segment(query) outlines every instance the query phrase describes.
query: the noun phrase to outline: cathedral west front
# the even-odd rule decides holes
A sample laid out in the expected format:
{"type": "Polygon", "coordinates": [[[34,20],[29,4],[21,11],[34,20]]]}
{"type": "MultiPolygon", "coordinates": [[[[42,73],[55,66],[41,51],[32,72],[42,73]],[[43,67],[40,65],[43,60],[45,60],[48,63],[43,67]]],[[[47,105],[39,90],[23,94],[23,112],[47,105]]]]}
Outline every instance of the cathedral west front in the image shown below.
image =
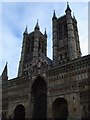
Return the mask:
{"type": "Polygon", "coordinates": [[[53,60],[47,57],[47,33],[45,29],[44,35],[40,30],[40,27],[38,21],[37,22],[34,28],[34,32],[28,33],[27,26],[23,34],[23,38],[21,56],[19,64],[18,75],[16,78],[8,80],[7,67],[7,63],[3,71],[2,76],[2,120],[6,118],[10,119],[11,120],[19,120],[34,119],[38,120],[40,119],[45,120],[49,118],[55,120],[90,120],[90,55],[87,55],[82,57],[81,55],[81,51],[80,47],[78,30],[77,21],[74,15],[73,17],[71,13],[72,12],[70,7],[68,3],[67,2],[67,7],[64,15],[58,18],[57,17],[55,11],[55,9],[52,18],[52,35],[53,47],[52,45],[53,51],[53,60]]]}

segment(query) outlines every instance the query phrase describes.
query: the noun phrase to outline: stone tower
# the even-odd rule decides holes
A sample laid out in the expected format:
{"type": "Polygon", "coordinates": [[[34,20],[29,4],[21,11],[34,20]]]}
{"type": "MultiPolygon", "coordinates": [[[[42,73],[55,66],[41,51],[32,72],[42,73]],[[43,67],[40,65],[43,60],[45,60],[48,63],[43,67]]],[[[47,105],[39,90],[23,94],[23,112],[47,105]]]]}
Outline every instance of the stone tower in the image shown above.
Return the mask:
{"type": "Polygon", "coordinates": [[[45,32],[43,35],[40,31],[40,28],[38,24],[38,19],[35,27],[34,30],[34,31],[28,34],[27,28],[27,26],[23,35],[23,43],[22,47],[21,58],[19,67],[18,76],[20,76],[24,74],[28,74],[24,68],[26,67],[24,66],[27,66],[36,61],[39,57],[43,55],[43,56],[47,56],[47,35],[46,30],[45,28],[45,32]]]}
{"type": "Polygon", "coordinates": [[[60,64],[60,63],[68,61],[81,57],[81,52],[79,42],[78,30],[77,26],[77,22],[74,15],[72,18],[71,11],[71,10],[68,3],[67,4],[67,9],[65,11],[66,14],[63,16],[59,18],[56,17],[55,11],[54,9],[53,19],[52,17],[52,22],[53,26],[52,24],[53,38],[53,57],[54,65],[60,64]]]}

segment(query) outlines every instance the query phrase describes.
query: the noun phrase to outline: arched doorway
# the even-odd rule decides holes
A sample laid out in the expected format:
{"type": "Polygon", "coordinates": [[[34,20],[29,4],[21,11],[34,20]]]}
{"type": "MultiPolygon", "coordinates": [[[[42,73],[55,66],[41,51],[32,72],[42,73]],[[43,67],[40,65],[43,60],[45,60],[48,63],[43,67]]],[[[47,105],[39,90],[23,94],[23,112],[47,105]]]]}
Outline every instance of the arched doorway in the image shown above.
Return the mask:
{"type": "Polygon", "coordinates": [[[32,92],[33,106],[33,118],[37,119],[36,118],[38,119],[39,118],[46,118],[47,116],[47,87],[46,83],[44,79],[40,77],[38,77],[35,81],[32,86],[32,92]]]}
{"type": "Polygon", "coordinates": [[[25,120],[25,109],[23,105],[20,105],[16,106],[16,107],[14,111],[14,120],[25,120]]]}
{"type": "Polygon", "coordinates": [[[67,120],[68,116],[68,105],[67,101],[63,98],[58,98],[53,102],[52,107],[52,113],[54,120],[67,120]]]}

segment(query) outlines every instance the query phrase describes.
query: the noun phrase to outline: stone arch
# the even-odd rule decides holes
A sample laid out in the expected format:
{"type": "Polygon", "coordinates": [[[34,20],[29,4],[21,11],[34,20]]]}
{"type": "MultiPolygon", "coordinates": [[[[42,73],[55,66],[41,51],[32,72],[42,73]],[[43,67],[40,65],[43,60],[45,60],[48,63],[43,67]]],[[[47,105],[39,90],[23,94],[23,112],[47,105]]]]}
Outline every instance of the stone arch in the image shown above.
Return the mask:
{"type": "Polygon", "coordinates": [[[14,110],[14,120],[25,120],[25,107],[22,105],[20,104],[16,106],[14,110]]]}
{"type": "Polygon", "coordinates": [[[32,79],[31,84],[31,89],[30,89],[32,92],[32,87],[35,82],[38,78],[42,78],[45,82],[47,87],[47,85],[46,78],[42,75],[38,74],[35,78],[32,79]]]}
{"type": "Polygon", "coordinates": [[[57,98],[57,100],[56,98],[52,104],[52,116],[54,120],[58,120],[56,119],[63,120],[67,120],[68,116],[68,105],[67,101],[63,98],[57,98]]]}
{"type": "Polygon", "coordinates": [[[33,84],[31,90],[32,88],[32,96],[31,94],[32,97],[33,111],[32,115],[34,115],[31,117],[36,118],[46,118],[47,116],[47,86],[46,82],[43,78],[39,76],[40,77],[37,77],[33,84]]]}

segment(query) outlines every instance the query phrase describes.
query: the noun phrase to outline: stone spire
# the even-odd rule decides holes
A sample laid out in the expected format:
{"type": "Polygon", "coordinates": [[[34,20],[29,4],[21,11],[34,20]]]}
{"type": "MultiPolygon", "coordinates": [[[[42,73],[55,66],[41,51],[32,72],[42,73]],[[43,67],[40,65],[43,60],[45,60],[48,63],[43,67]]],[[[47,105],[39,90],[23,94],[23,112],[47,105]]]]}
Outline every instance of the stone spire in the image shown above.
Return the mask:
{"type": "Polygon", "coordinates": [[[67,7],[66,12],[68,9],[71,13],[71,11],[68,1],[67,3],[67,7]]]}
{"type": "Polygon", "coordinates": [[[24,33],[24,34],[28,34],[27,25],[26,26],[24,33]]]}
{"type": "Polygon", "coordinates": [[[52,20],[55,19],[57,19],[56,14],[54,9],[53,17],[52,20]]]}
{"type": "Polygon", "coordinates": [[[23,39],[22,48],[21,57],[19,65],[18,74],[18,76],[22,76],[23,72],[23,69],[25,57],[26,49],[26,45],[28,36],[27,25],[23,34],[23,39]]]}
{"type": "Polygon", "coordinates": [[[40,28],[38,24],[38,19],[36,25],[34,29],[36,32],[36,30],[40,30],[40,28]]]}
{"type": "Polygon", "coordinates": [[[73,12],[73,17],[75,20],[75,16],[73,12]]]}
{"type": "Polygon", "coordinates": [[[47,39],[46,27],[45,29],[44,35],[47,39]]]}
{"type": "Polygon", "coordinates": [[[2,75],[6,77],[7,75],[7,63],[8,65],[7,61],[3,71],[2,75]]]}
{"type": "Polygon", "coordinates": [[[7,61],[3,71],[1,76],[2,82],[3,83],[5,83],[8,79],[8,75],[7,64],[8,64],[7,61]]]}

